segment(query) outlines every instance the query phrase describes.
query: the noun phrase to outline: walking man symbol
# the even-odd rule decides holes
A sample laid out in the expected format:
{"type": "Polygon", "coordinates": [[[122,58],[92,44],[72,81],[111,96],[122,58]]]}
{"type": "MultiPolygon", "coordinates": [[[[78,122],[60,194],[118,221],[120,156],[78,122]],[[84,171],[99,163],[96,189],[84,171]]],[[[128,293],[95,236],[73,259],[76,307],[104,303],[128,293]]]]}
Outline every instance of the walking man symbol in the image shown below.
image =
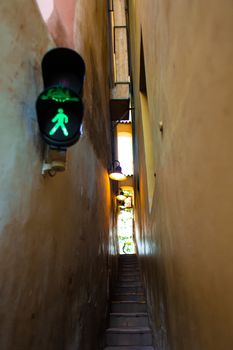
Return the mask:
{"type": "Polygon", "coordinates": [[[54,135],[59,128],[59,127],[61,128],[64,135],[67,136],[69,134],[65,125],[66,124],[67,124],[69,120],[68,116],[64,113],[62,112],[64,112],[62,108],[60,108],[56,111],[58,112],[55,116],[51,121],[54,123],[56,123],[51,130],[50,129],[49,135],[54,135]]]}

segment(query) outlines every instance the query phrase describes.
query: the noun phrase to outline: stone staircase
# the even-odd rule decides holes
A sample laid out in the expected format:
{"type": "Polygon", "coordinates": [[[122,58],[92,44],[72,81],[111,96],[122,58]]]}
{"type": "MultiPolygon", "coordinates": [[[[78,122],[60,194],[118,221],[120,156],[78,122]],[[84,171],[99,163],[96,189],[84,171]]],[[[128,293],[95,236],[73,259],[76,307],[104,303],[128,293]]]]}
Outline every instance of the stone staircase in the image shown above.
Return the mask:
{"type": "Polygon", "coordinates": [[[152,343],[152,334],[148,319],[147,308],[144,292],[140,275],[137,257],[135,254],[131,255],[119,255],[119,274],[117,283],[113,291],[109,321],[109,326],[105,333],[105,346],[104,350],[154,350],[152,343]]]}

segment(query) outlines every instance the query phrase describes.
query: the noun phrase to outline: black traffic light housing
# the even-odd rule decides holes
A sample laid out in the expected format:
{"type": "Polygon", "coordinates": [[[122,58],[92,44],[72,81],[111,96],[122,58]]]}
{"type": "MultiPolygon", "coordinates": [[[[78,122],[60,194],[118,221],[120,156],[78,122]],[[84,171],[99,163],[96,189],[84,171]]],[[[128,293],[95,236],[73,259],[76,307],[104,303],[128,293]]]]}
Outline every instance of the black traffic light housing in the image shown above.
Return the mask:
{"type": "Polygon", "coordinates": [[[84,109],[82,99],[82,90],[85,71],[85,64],[81,56],[73,50],[66,48],[55,48],[46,53],[42,61],[42,70],[44,85],[44,89],[38,97],[36,103],[36,107],[38,122],[41,134],[46,143],[55,148],[65,148],[71,146],[80,139],[80,129],[83,117],[84,109]]]}

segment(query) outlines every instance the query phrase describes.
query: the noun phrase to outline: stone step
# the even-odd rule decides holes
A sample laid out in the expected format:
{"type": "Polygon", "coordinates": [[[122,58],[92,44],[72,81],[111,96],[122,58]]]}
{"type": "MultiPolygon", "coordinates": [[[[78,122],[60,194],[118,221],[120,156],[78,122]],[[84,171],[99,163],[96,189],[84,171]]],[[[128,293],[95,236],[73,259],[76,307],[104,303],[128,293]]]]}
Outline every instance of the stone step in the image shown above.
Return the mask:
{"type": "Polygon", "coordinates": [[[118,277],[120,278],[121,277],[141,277],[141,273],[138,271],[122,271],[124,272],[119,271],[118,277]]]}
{"type": "Polygon", "coordinates": [[[125,293],[127,294],[121,293],[117,293],[113,294],[113,300],[116,301],[145,301],[145,298],[144,293],[125,293]]]}
{"type": "Polygon", "coordinates": [[[120,261],[118,265],[120,267],[131,267],[129,268],[134,267],[139,267],[139,265],[138,261],[120,261]]]}
{"type": "Polygon", "coordinates": [[[118,277],[119,275],[119,277],[123,275],[123,276],[127,275],[125,276],[141,276],[140,272],[139,270],[131,269],[133,270],[126,269],[128,270],[119,270],[118,277]]]}
{"type": "Polygon", "coordinates": [[[106,345],[117,346],[134,345],[138,345],[142,346],[147,345],[152,345],[152,333],[150,328],[148,327],[134,327],[132,328],[108,328],[106,331],[106,345]]]}
{"type": "Polygon", "coordinates": [[[136,260],[129,260],[121,261],[120,259],[119,264],[119,266],[139,266],[139,262],[136,260]]]}
{"type": "Polygon", "coordinates": [[[111,312],[116,313],[134,313],[143,312],[147,312],[147,306],[145,301],[137,302],[139,301],[112,301],[111,306],[111,312]]]}
{"type": "Polygon", "coordinates": [[[144,295],[144,291],[143,290],[139,291],[136,290],[132,291],[128,291],[127,288],[123,287],[125,288],[121,288],[117,290],[115,289],[114,288],[113,295],[119,296],[117,295],[142,295],[140,296],[144,295]]]}
{"type": "Polygon", "coordinates": [[[139,276],[138,277],[136,276],[131,276],[133,277],[127,276],[122,276],[118,279],[118,283],[125,282],[141,282],[141,280],[139,276]]]}
{"type": "Polygon", "coordinates": [[[114,288],[114,293],[122,294],[133,293],[144,293],[144,290],[142,286],[128,286],[122,285],[124,286],[119,286],[114,288]]]}
{"type": "Polygon", "coordinates": [[[147,313],[110,313],[110,322],[109,324],[110,328],[123,327],[147,327],[149,326],[148,315],[147,313]]]}
{"type": "Polygon", "coordinates": [[[119,275],[130,275],[128,274],[136,275],[140,274],[140,270],[138,269],[134,269],[126,268],[128,269],[123,268],[125,269],[120,269],[119,271],[119,275]]]}
{"type": "Polygon", "coordinates": [[[128,279],[132,280],[133,279],[137,279],[137,280],[141,278],[140,274],[138,273],[123,273],[119,274],[119,280],[124,279],[128,279]]]}
{"type": "Polygon", "coordinates": [[[154,350],[154,347],[150,346],[115,346],[111,347],[113,346],[107,346],[109,347],[105,347],[104,350],[154,350]]]}
{"type": "Polygon", "coordinates": [[[137,255],[135,254],[123,254],[119,256],[119,260],[122,261],[120,260],[135,259],[137,260],[137,255]]]}
{"type": "Polygon", "coordinates": [[[116,287],[142,287],[142,282],[140,281],[117,281],[116,287]]]}

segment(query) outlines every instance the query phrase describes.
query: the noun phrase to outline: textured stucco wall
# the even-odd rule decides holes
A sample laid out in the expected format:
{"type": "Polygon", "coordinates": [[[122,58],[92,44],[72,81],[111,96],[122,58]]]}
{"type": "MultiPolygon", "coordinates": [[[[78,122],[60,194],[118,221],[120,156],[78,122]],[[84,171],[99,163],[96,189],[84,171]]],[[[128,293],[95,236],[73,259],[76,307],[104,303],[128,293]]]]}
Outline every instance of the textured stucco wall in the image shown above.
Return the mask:
{"type": "Polygon", "coordinates": [[[137,240],[147,288],[151,315],[155,332],[155,343],[160,345],[159,349],[186,350],[212,350],[233,348],[233,303],[232,299],[233,289],[233,234],[233,165],[232,161],[233,139],[233,109],[232,105],[233,77],[232,59],[233,55],[232,37],[233,27],[233,3],[229,0],[225,0],[220,3],[216,0],[198,1],[146,0],[142,2],[131,0],[130,5],[131,55],[132,59],[135,104],[136,134],[135,148],[136,152],[136,178],[138,174],[136,201],[138,217],[141,213],[141,221],[138,221],[137,240]],[[147,195],[146,175],[139,89],[140,37],[141,30],[143,38],[147,84],[147,93],[153,142],[156,179],[152,210],[149,214],[147,195]],[[158,126],[159,120],[164,123],[164,131],[162,136],[158,126]]]}
{"type": "Polygon", "coordinates": [[[84,2],[77,1],[77,30],[76,45],[86,62],[87,70],[84,93],[85,112],[84,121],[84,134],[78,143],[69,149],[67,157],[68,165],[66,171],[53,177],[42,177],[40,173],[43,157],[43,143],[39,135],[34,105],[37,96],[43,87],[41,79],[40,62],[45,52],[54,45],[49,38],[46,27],[34,2],[26,0],[1,1],[0,12],[1,49],[0,54],[1,69],[0,88],[1,131],[0,144],[0,286],[0,350],[65,349],[98,349],[97,338],[105,319],[109,262],[109,248],[114,255],[116,246],[113,234],[109,237],[111,203],[110,198],[110,188],[107,170],[109,162],[110,148],[107,77],[108,68],[106,54],[106,32],[107,14],[105,1],[98,1],[98,10],[96,1],[84,2]],[[81,16],[91,12],[93,16],[91,23],[81,16]],[[95,37],[87,35],[94,25],[95,37]]]}

